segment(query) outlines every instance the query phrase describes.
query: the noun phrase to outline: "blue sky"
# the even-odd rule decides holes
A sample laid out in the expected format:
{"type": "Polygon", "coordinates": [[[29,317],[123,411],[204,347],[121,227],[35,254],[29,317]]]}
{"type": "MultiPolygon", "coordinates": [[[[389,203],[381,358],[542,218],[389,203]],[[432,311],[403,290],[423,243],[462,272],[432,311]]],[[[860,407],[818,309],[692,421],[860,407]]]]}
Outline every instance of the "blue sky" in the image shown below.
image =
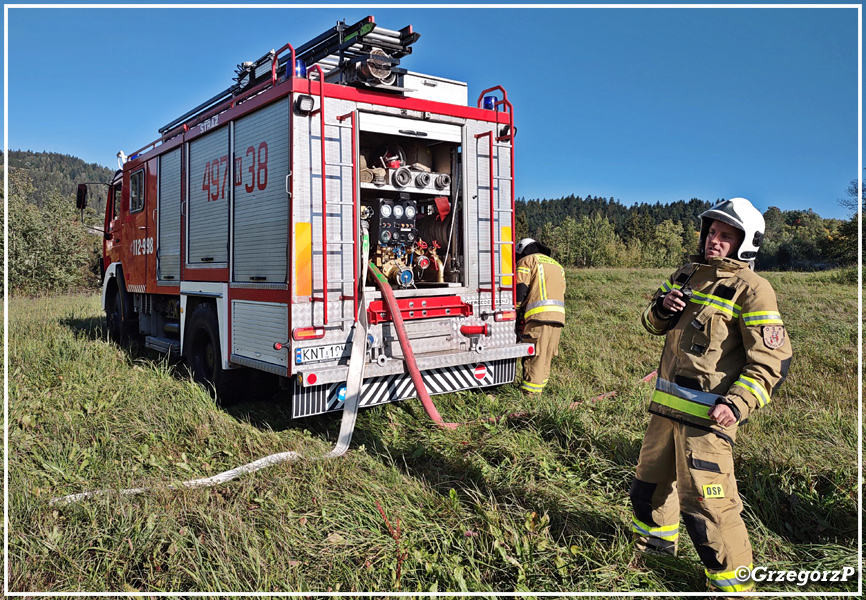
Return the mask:
{"type": "Polygon", "coordinates": [[[824,217],[847,218],[848,212],[838,204],[851,179],[858,177],[858,12],[856,8],[410,8],[355,7],[287,8],[8,8],[8,148],[66,153],[113,168],[117,151],[131,152],[158,138],[158,128],[230,85],[236,65],[289,42],[298,46],[344,19],[351,24],[371,13],[384,28],[399,29],[411,23],[422,36],[401,66],[410,70],[468,82],[470,103],[484,88],[503,85],[516,109],[516,194],[526,198],[555,198],[571,194],[613,197],[625,204],[745,196],[761,208],[812,209],[824,217]]]}

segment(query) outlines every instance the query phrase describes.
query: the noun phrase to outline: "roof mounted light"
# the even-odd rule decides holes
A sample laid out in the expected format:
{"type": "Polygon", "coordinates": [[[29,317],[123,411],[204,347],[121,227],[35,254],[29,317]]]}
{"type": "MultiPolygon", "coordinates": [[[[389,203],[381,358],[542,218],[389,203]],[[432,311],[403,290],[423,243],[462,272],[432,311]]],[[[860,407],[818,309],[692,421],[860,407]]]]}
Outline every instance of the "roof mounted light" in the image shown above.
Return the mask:
{"type": "Polygon", "coordinates": [[[315,103],[313,97],[308,95],[299,95],[296,101],[295,106],[298,113],[304,115],[309,114],[314,109],[315,103]]]}
{"type": "Polygon", "coordinates": [[[304,60],[298,58],[295,61],[295,73],[294,73],[296,77],[301,77],[305,78],[307,75],[307,68],[306,64],[304,60]]]}

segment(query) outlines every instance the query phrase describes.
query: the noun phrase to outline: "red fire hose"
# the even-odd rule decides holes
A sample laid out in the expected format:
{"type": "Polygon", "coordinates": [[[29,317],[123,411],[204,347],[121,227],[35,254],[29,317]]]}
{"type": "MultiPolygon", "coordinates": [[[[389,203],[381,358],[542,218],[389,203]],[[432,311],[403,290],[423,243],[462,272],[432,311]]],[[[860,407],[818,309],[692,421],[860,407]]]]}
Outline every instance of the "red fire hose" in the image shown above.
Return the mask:
{"type": "Polygon", "coordinates": [[[454,429],[459,425],[455,423],[448,423],[444,422],[427,391],[413,353],[405,328],[401,313],[390,285],[385,277],[372,262],[369,262],[369,270],[381,292],[391,314],[400,345],[403,351],[405,363],[419,398],[425,410],[432,420],[440,426],[447,428],[454,429]]]}

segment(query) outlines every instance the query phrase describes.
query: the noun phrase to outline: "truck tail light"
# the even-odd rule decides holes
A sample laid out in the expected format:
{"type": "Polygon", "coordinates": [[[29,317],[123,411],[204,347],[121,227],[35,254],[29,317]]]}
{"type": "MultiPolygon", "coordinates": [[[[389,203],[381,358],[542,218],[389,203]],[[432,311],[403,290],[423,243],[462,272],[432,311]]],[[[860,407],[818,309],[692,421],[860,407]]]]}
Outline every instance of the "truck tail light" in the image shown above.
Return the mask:
{"type": "Polygon", "coordinates": [[[516,311],[512,310],[507,310],[503,311],[499,311],[494,314],[494,319],[496,322],[511,321],[516,320],[517,316],[516,311]]]}
{"type": "Polygon", "coordinates": [[[293,339],[296,341],[315,339],[320,339],[324,336],[325,332],[323,328],[313,327],[307,327],[303,328],[297,328],[293,330],[292,335],[293,339]]]}

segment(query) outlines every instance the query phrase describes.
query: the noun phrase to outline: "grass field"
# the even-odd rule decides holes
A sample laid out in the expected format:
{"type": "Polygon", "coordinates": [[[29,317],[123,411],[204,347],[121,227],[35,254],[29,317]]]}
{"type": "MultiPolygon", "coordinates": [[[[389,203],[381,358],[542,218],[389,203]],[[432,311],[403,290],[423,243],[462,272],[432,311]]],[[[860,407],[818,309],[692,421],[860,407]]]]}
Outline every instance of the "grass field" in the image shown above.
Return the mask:
{"type": "MultiPolygon", "coordinates": [[[[144,350],[121,348],[107,341],[97,295],[9,300],[9,590],[18,592],[105,591],[185,592],[386,591],[704,592],[704,572],[688,537],[683,534],[678,559],[637,561],[631,546],[628,490],[648,417],[646,408],[653,384],[640,381],[657,366],[662,343],[641,328],[638,314],[668,271],[611,269],[568,271],[568,322],[545,396],[525,399],[515,386],[434,397],[444,420],[467,423],[452,432],[435,427],[416,400],[361,411],[351,451],[339,460],[285,463],[214,488],[155,492],[134,496],[107,495],[65,506],[49,505],[51,498],[83,491],[157,485],[208,476],[273,453],[292,449],[312,458],[334,447],[339,415],[291,421],[287,402],[257,397],[222,410],[177,367],[144,350]],[[610,390],[618,394],[593,401],[610,390]]],[[[790,377],[772,402],[742,429],[735,449],[736,469],[757,564],[773,569],[828,570],[857,565],[857,515],[858,507],[857,288],[832,273],[768,273],[795,349],[790,377]]],[[[844,583],[764,583],[758,591],[836,592],[857,590],[857,580],[844,583]]]]}

